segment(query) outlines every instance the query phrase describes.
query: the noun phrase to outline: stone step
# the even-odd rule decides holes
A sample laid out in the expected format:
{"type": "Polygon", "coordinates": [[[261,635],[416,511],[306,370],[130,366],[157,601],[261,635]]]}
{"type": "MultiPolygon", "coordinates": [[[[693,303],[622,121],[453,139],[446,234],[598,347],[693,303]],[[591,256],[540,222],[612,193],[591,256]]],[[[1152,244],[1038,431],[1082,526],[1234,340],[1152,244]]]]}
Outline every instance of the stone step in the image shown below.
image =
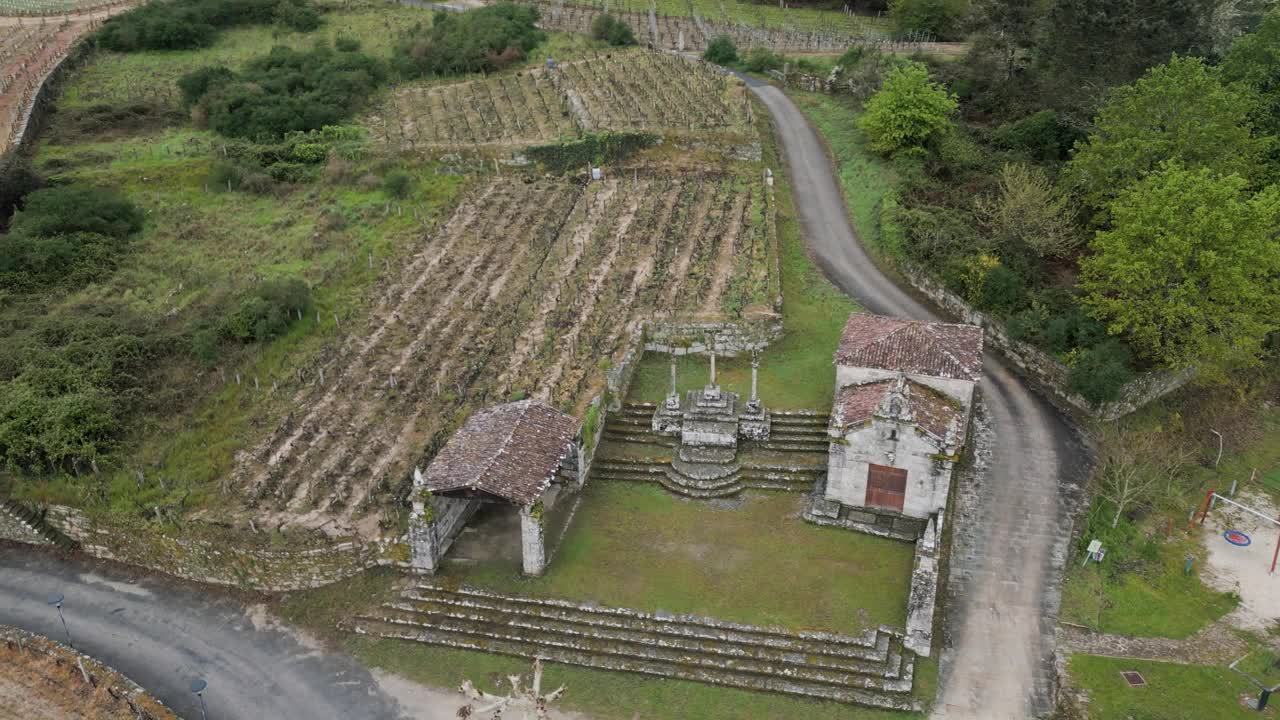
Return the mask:
{"type": "Polygon", "coordinates": [[[651,434],[645,435],[640,435],[629,433],[623,433],[611,432],[607,428],[603,434],[603,438],[610,441],[643,444],[658,445],[668,447],[674,447],[677,443],[672,439],[651,434]]]}
{"type": "Polygon", "coordinates": [[[700,615],[653,612],[563,599],[521,595],[469,586],[453,586],[423,578],[405,593],[405,597],[453,598],[459,601],[487,601],[524,612],[546,613],[548,617],[590,619],[596,623],[706,640],[757,645],[796,652],[881,661],[886,658],[890,641],[897,635],[885,626],[866,630],[859,634],[819,630],[801,630],[721,620],[700,615]]]}
{"type": "Polygon", "coordinates": [[[743,489],[739,473],[737,469],[732,470],[728,475],[706,479],[687,476],[675,468],[668,467],[664,473],[665,481],[660,477],[659,482],[669,483],[684,490],[714,493],[732,488],[736,488],[733,493],[743,489]]]}
{"type": "Polygon", "coordinates": [[[61,550],[73,550],[77,548],[78,543],[49,525],[41,514],[22,503],[6,499],[0,502],[4,511],[27,525],[37,534],[61,550]]]}
{"type": "Polygon", "coordinates": [[[730,497],[739,493],[747,488],[739,481],[722,487],[707,489],[699,488],[681,483],[673,482],[668,475],[657,476],[658,481],[664,488],[673,493],[694,499],[714,499],[730,497]]]}
{"type": "Polygon", "coordinates": [[[374,618],[358,617],[354,629],[359,634],[531,658],[539,657],[553,662],[656,676],[768,692],[782,693],[872,707],[904,711],[920,711],[920,703],[906,693],[841,687],[795,680],[783,677],[753,675],[724,669],[694,666],[615,655],[597,650],[582,650],[545,645],[531,640],[490,637],[442,629],[386,623],[374,618]]]}
{"type": "Polygon", "coordinates": [[[802,441],[775,441],[772,440],[758,443],[757,442],[756,446],[764,449],[786,451],[815,452],[820,450],[826,452],[829,448],[829,443],[825,441],[824,442],[802,441]]]}
{"type": "MultiPolygon", "coordinates": [[[[706,659],[727,666],[738,663],[738,669],[761,674],[786,674],[834,684],[851,684],[850,680],[830,673],[861,675],[880,680],[902,679],[901,672],[905,667],[900,643],[892,637],[884,644],[884,657],[852,657],[847,654],[827,654],[821,643],[784,638],[791,642],[785,648],[753,643],[747,633],[739,641],[689,633],[686,628],[643,617],[622,617],[572,608],[553,608],[500,598],[462,594],[430,588],[419,588],[408,591],[400,602],[386,604],[383,608],[401,611],[407,620],[434,615],[449,618],[509,626],[514,631],[524,629],[531,632],[648,647],[680,652],[695,658],[691,661],[677,657],[676,662],[701,662],[706,659]]],[[[435,627],[446,623],[425,622],[435,627]]]]}
{"type": "Polygon", "coordinates": [[[842,687],[850,686],[892,692],[910,692],[910,679],[897,677],[903,667],[901,654],[894,651],[889,662],[897,661],[896,665],[885,664],[879,667],[869,664],[854,670],[825,668],[805,663],[803,656],[792,656],[793,661],[756,659],[748,650],[740,647],[718,647],[718,653],[711,649],[714,645],[671,639],[656,645],[654,637],[624,631],[586,627],[564,622],[537,620],[503,611],[461,607],[428,601],[385,605],[376,618],[384,622],[442,630],[493,639],[532,642],[544,647],[591,652],[693,667],[718,668],[759,676],[778,676],[842,687]]]}

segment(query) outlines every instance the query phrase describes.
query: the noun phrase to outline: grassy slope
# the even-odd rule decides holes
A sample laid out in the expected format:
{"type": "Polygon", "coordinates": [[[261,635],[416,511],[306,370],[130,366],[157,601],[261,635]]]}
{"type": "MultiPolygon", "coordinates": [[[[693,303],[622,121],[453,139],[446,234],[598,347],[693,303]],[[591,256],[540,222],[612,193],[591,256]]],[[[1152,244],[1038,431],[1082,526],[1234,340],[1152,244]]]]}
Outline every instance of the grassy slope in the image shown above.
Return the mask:
{"type": "Polygon", "coordinates": [[[523,580],[514,566],[496,562],[449,572],[461,581],[511,592],[586,599],[609,605],[705,615],[732,621],[799,628],[854,632],[884,624],[903,628],[913,550],[909,544],[808,524],[798,520],[803,498],[791,493],[756,493],[745,496],[736,508],[679,499],[652,483],[599,482],[589,487],[573,524],[545,577],[523,580]]]}
{"type": "Polygon", "coordinates": [[[1244,693],[1256,698],[1256,690],[1244,678],[1224,667],[1191,666],[1157,662],[1107,658],[1074,654],[1070,659],[1069,672],[1075,684],[1089,692],[1089,717],[1098,720],[1122,720],[1128,718],[1158,718],[1162,720],[1230,720],[1262,717],[1256,712],[1242,707],[1237,699],[1244,693]],[[1122,671],[1136,670],[1142,674],[1147,684],[1146,688],[1130,688],[1120,675],[1122,671]]]}

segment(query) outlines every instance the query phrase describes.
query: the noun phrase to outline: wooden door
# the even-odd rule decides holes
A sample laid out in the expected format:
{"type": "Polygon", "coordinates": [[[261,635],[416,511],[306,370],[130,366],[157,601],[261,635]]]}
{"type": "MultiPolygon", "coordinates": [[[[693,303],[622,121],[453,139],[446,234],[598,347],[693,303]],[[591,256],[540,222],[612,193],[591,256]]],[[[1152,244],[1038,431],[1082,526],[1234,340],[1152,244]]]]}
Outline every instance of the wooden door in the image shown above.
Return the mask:
{"type": "Polygon", "coordinates": [[[869,464],[865,506],[874,507],[898,511],[902,511],[904,506],[907,475],[907,470],[881,465],[869,464]]]}

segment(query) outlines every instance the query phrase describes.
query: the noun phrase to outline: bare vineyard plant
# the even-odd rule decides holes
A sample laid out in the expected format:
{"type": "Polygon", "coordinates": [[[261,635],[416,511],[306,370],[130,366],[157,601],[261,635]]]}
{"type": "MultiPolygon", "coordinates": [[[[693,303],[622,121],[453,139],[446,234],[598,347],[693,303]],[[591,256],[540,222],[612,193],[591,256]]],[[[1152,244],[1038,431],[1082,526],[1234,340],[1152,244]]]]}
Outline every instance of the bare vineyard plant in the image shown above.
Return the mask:
{"type": "Polygon", "coordinates": [[[320,527],[336,533],[375,531],[383,508],[412,467],[429,459],[467,415],[480,407],[524,394],[541,397],[567,410],[579,412],[603,386],[603,359],[618,358],[644,322],[664,317],[722,319],[727,309],[766,300],[772,265],[755,260],[766,252],[771,231],[761,227],[764,184],[733,176],[694,175],[686,177],[629,177],[586,184],[571,180],[524,181],[496,178],[475,193],[397,269],[392,269],[364,324],[345,326],[338,348],[316,364],[268,382],[291,399],[271,432],[238,458],[234,481],[264,523],[320,527]]]}
{"type": "Polygon", "coordinates": [[[516,73],[445,85],[405,87],[394,93],[367,122],[374,134],[399,147],[413,148],[487,144],[519,145],[560,141],[578,136],[582,131],[623,130],[674,132],[745,132],[748,117],[747,99],[739,84],[705,63],[659,52],[634,50],[561,63],[555,69],[537,68],[516,73]]]}

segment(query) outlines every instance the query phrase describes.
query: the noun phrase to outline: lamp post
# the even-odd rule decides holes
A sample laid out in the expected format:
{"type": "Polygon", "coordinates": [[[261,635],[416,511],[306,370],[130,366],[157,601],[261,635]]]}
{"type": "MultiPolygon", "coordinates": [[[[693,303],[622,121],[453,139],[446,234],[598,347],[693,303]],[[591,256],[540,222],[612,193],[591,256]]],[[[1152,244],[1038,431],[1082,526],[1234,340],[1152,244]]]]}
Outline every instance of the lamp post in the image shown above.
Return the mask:
{"type": "Polygon", "coordinates": [[[50,594],[47,600],[48,604],[56,608],[68,642],[68,646],[74,649],[74,645],[71,638],[66,622],[61,609],[65,598],[61,593],[50,594]]]}
{"type": "Polygon", "coordinates": [[[203,700],[203,693],[207,687],[207,682],[200,678],[194,678],[190,684],[190,689],[192,693],[196,695],[199,700],[201,711],[202,719],[207,720],[207,714],[205,704],[203,700]]]}

